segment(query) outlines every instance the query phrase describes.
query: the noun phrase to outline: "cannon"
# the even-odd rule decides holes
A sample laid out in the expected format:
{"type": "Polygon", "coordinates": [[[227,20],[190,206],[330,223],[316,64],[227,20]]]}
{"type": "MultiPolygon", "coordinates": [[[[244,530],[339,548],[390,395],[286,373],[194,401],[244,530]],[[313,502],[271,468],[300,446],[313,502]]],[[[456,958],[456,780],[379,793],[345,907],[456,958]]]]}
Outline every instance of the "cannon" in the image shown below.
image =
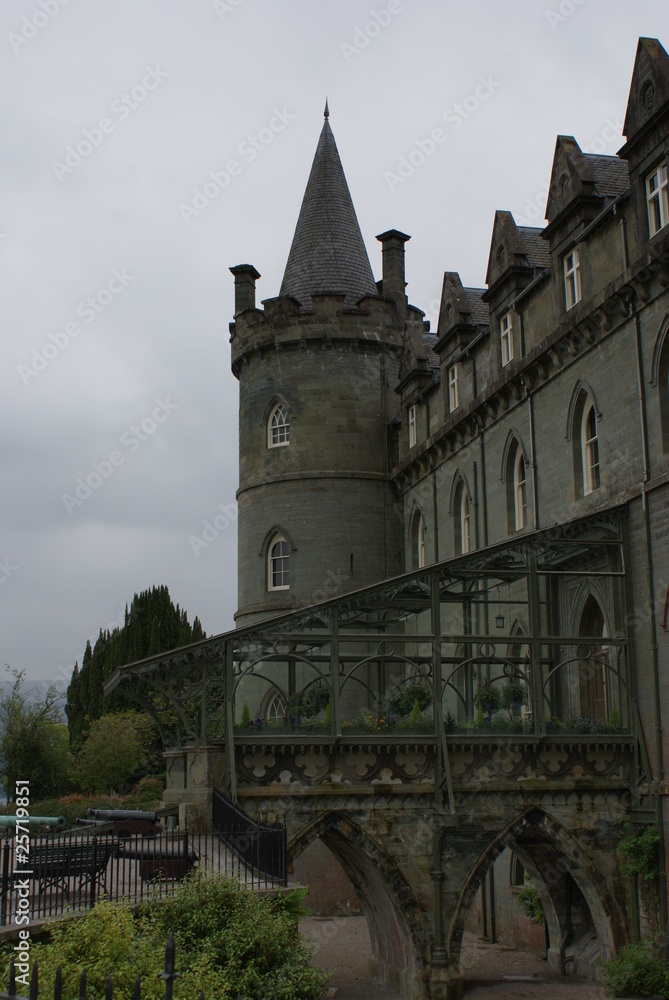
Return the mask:
{"type": "Polygon", "coordinates": [[[66,824],[66,820],[64,816],[51,817],[33,816],[18,817],[9,815],[11,816],[0,816],[0,828],[15,828],[17,824],[31,828],[46,826],[54,826],[60,829],[64,828],[66,824]]]}
{"type": "Polygon", "coordinates": [[[138,834],[149,836],[155,835],[158,819],[156,811],[101,809],[89,808],[87,812],[88,819],[108,823],[113,821],[115,834],[122,837],[138,834]]]}

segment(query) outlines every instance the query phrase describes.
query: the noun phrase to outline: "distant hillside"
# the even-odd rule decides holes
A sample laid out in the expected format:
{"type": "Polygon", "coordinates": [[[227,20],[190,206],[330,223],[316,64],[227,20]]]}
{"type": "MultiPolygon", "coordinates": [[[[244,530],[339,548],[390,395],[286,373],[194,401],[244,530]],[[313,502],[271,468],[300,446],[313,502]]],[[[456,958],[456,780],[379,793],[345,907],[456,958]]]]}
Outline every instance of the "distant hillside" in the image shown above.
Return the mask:
{"type": "Polygon", "coordinates": [[[127,708],[129,704],[117,696],[103,698],[103,685],[117,667],[167,650],[206,638],[197,615],[191,627],[186,612],[173,604],[167,586],[159,586],[135,595],[129,609],[126,605],[124,626],[110,632],[101,630],[93,648],[87,641],[81,668],[76,663],[68,690],[65,710],[68,720],[71,745],[76,746],[85,737],[91,722],[108,712],[120,707],[127,708]]]}

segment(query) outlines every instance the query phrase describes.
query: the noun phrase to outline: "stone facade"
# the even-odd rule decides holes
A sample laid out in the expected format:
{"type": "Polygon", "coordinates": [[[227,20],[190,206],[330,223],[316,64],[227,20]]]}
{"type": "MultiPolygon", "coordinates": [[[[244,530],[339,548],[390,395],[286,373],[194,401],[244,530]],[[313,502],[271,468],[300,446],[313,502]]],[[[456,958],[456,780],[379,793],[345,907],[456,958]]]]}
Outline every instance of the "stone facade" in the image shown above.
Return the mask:
{"type": "MultiPolygon", "coordinates": [[[[239,597],[237,631],[145,662],[135,670],[137,700],[148,702],[150,687],[178,708],[181,732],[168,756],[166,799],[193,823],[209,823],[212,786],[223,787],[251,816],[286,820],[292,860],[319,837],[340,861],[369,920],[374,973],[418,1000],[459,997],[458,955],[468,912],[489,922],[505,914],[490,906],[491,882],[508,884],[509,850],[533,880],[546,916],[547,959],[554,968],[597,974],[597,960],[611,956],[644,926],[636,883],[621,872],[616,853],[623,823],[657,825],[667,843],[666,793],[669,744],[662,710],[669,700],[669,203],[669,56],[656,40],[640,39],[624,128],[626,142],[616,157],[587,154],[568,135],[557,138],[544,228],[519,227],[507,211],[495,215],[485,288],[464,288],[456,272],[445,273],[437,332],[405,295],[404,258],[407,235],[393,229],[381,234],[384,276],[375,284],[326,113],[280,294],[257,308],[253,265],[235,266],[235,318],[231,325],[232,365],[240,387],[239,597]],[[389,728],[383,715],[370,733],[359,716],[409,680],[428,689],[432,713],[389,728]],[[524,696],[496,719],[480,699],[497,683],[519,683],[524,696]]],[[[659,928],[667,935],[665,846],[657,875],[659,928]]]]}

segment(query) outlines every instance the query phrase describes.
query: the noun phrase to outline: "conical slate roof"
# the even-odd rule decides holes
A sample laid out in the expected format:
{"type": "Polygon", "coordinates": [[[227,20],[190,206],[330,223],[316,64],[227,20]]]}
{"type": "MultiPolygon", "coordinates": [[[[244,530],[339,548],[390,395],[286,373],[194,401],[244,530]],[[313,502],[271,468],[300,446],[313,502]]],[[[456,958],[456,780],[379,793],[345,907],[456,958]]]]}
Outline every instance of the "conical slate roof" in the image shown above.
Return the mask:
{"type": "Polygon", "coordinates": [[[365,295],[378,295],[368,257],[334,138],[326,115],[309,177],[285,271],[279,296],[294,296],[304,307],[311,307],[311,295],[323,293],[344,293],[347,305],[353,305],[365,295]]]}

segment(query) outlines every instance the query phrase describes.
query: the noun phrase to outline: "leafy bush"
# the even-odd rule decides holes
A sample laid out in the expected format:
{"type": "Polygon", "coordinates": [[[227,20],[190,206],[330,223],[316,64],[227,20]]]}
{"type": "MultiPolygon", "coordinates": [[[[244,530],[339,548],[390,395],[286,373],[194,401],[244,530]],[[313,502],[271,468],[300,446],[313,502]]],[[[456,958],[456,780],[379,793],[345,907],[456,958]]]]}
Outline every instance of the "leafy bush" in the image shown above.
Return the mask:
{"type": "Polygon", "coordinates": [[[648,996],[654,994],[669,997],[669,968],[658,955],[652,943],[648,940],[641,942],[633,943],[620,950],[617,956],[603,965],[606,981],[607,992],[612,996],[621,997],[632,995],[648,996]]]}
{"type": "Polygon", "coordinates": [[[133,773],[141,769],[148,759],[149,749],[153,736],[154,724],[146,714],[131,711],[120,713],[114,713],[102,716],[93,723],[89,733],[77,757],[75,771],[79,783],[83,791],[103,794],[121,790],[133,773]]]}
{"type": "Polygon", "coordinates": [[[661,840],[657,827],[653,825],[646,825],[636,837],[631,835],[619,844],[618,851],[624,860],[620,868],[627,874],[636,874],[646,880],[651,880],[657,877],[659,870],[659,862],[658,851],[661,840]]]}
{"type": "Polygon", "coordinates": [[[526,915],[533,924],[540,925],[545,922],[545,916],[538,892],[529,877],[525,874],[524,879],[524,886],[517,896],[517,902],[523,909],[526,915]]]}
{"type": "Polygon", "coordinates": [[[487,684],[477,690],[475,701],[476,706],[482,710],[485,716],[490,716],[499,710],[501,702],[500,688],[487,684]]]}
{"type": "Polygon", "coordinates": [[[298,694],[291,697],[290,710],[290,715],[298,720],[304,718],[314,718],[324,711],[331,697],[328,685],[324,681],[320,680],[310,684],[298,694]]]}
{"type": "MultiPolygon", "coordinates": [[[[32,942],[31,958],[39,962],[41,994],[51,995],[57,964],[62,966],[64,996],[77,996],[81,968],[86,968],[89,1000],[103,1000],[106,978],[112,972],[115,996],[132,996],[135,977],[140,974],[142,1000],[164,1000],[165,988],[158,975],[164,968],[165,945],[170,934],[175,938],[177,971],[182,975],[174,984],[174,1000],[192,1000],[202,989],[207,1000],[232,1000],[240,992],[242,997],[266,996],[284,1000],[321,1000],[328,975],[308,965],[311,948],[297,937],[297,921],[303,892],[289,893],[276,899],[244,889],[234,880],[197,874],[183,881],[173,898],[152,901],[137,918],[129,907],[102,900],[85,918],[53,924],[49,943],[32,942]]],[[[7,977],[12,945],[5,945],[2,953],[7,977]]]]}
{"type": "Polygon", "coordinates": [[[507,710],[511,719],[514,709],[519,709],[527,700],[527,690],[525,685],[519,680],[511,680],[502,688],[501,695],[501,707],[507,710]]]}
{"type": "Polygon", "coordinates": [[[420,713],[432,703],[432,694],[427,684],[417,683],[408,683],[399,686],[387,696],[387,706],[390,711],[403,718],[411,713],[417,701],[420,713]]]}

